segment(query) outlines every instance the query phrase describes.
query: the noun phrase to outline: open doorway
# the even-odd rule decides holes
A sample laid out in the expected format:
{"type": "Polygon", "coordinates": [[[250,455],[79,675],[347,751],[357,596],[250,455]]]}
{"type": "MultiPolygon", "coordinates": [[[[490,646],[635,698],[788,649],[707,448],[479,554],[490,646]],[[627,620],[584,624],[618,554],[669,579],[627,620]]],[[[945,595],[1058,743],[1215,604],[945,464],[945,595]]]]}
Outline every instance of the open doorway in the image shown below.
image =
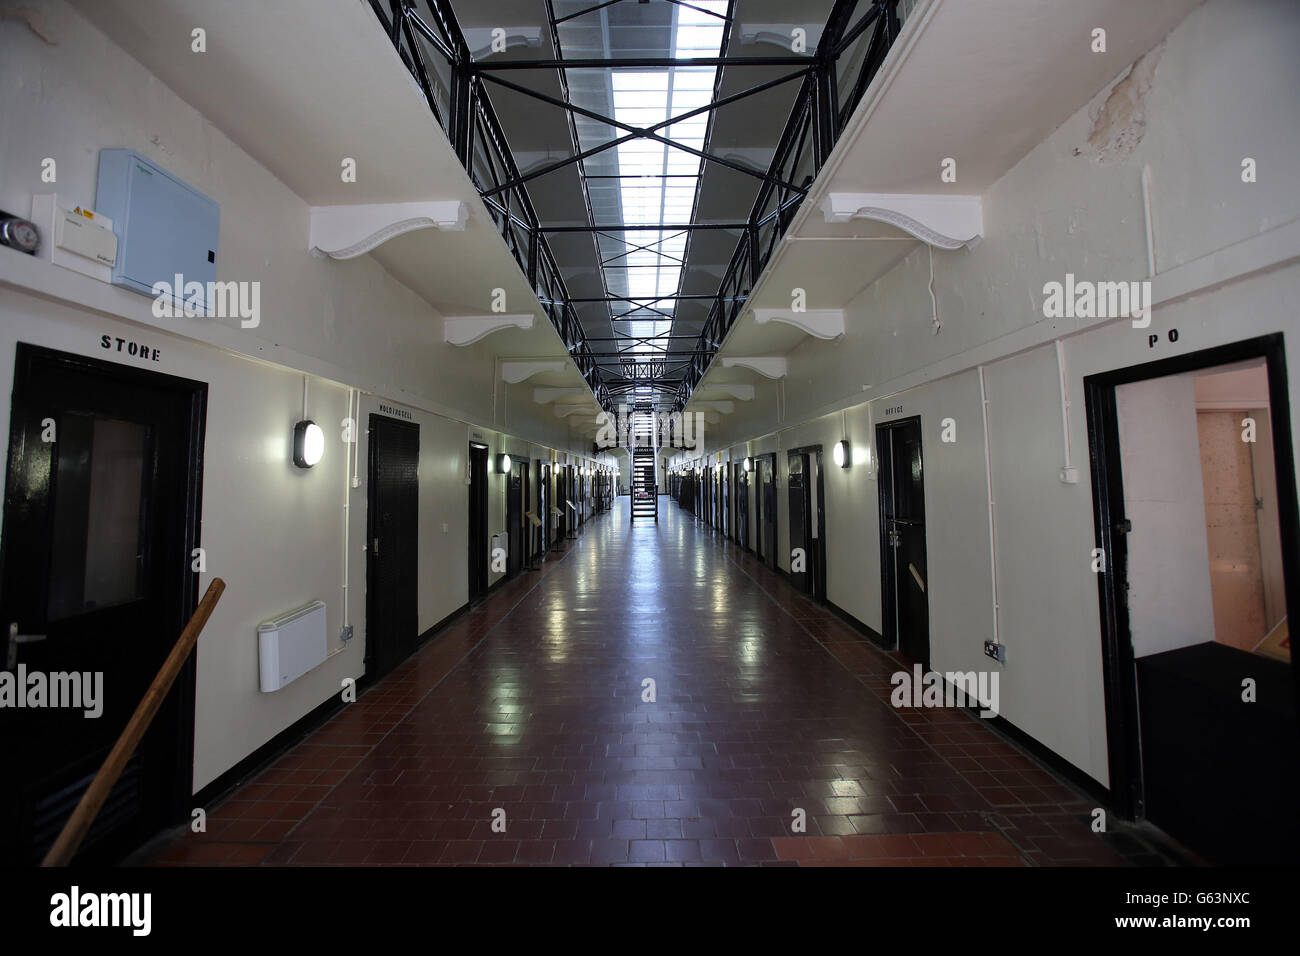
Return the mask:
{"type": "Polygon", "coordinates": [[[1282,336],[1274,335],[1085,378],[1092,459],[1097,550],[1093,553],[1101,601],[1111,789],[1121,813],[1155,824],[1213,863],[1290,863],[1300,847],[1296,798],[1300,780],[1293,671],[1287,609],[1295,604],[1297,509],[1282,336]]]}

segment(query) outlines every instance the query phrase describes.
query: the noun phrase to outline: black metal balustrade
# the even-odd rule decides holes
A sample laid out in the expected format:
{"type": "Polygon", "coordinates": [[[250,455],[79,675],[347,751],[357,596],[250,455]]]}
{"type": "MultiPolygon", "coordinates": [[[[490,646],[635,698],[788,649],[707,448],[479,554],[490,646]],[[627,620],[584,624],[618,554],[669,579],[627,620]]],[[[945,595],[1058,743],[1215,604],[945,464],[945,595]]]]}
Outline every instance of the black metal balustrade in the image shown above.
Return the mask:
{"type": "MultiPolygon", "coordinates": [[[[732,57],[725,48],[717,58],[557,59],[475,63],[448,0],[423,0],[430,18],[421,17],[415,0],[372,0],[371,6],[464,165],[498,229],[602,409],[613,412],[613,397],[647,385],[676,391],[672,410],[682,410],[721,346],[821,168],[900,31],[899,0],[837,0],[813,55],[732,57]],[[761,180],[748,220],[732,223],[546,225],[541,223],[525,187],[529,182],[638,137],[661,142],[761,180]],[[718,229],[739,230],[740,237],[717,293],[635,297],[571,298],[545,237],[553,233],[684,232],[718,229]],[[789,66],[790,73],[724,97],[720,95],[721,69],[711,103],[648,127],[637,127],[569,103],[563,70],[583,68],[670,68],[679,66],[757,67],[789,66]],[[787,83],[800,82],[795,102],[767,172],[760,172],[708,152],[670,141],[663,132],[674,124],[787,83]],[[588,150],[575,149],[573,155],[522,175],[516,166],[484,84],[492,83],[566,110],[572,131],[573,117],[579,114],[609,125],[623,134],[588,150]],[[584,333],[574,305],[606,301],[614,320],[683,300],[713,300],[700,336],[622,337],[619,342],[695,341],[690,349],[630,355],[592,352],[584,333]],[[559,71],[564,98],[556,98],[505,78],[502,73],[542,69],[559,71]],[[613,316],[614,306],[630,310],[613,316]]],[[[559,19],[547,3],[553,41],[560,22],[627,0],[593,0],[592,7],[559,19]]]]}

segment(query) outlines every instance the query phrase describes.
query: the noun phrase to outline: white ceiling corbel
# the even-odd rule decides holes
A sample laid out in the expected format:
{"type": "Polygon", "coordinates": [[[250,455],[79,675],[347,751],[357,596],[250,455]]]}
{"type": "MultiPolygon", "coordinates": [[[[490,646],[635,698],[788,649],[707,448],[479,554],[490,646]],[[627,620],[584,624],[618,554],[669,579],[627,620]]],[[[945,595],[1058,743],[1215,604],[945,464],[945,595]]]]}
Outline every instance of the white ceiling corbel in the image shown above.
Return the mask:
{"type": "Polygon", "coordinates": [[[503,360],[502,365],[502,377],[505,382],[512,384],[518,384],[538,374],[545,372],[555,372],[564,371],[568,360],[556,359],[554,360],[503,360]]]}
{"type": "Polygon", "coordinates": [[[714,389],[724,392],[733,398],[743,401],[752,401],[756,393],[753,384],[737,383],[711,383],[699,386],[696,394],[714,389]]]}
{"type": "Polygon", "coordinates": [[[453,231],[464,231],[469,213],[467,204],[458,200],[444,201],[324,206],[315,206],[310,209],[309,248],[313,254],[338,259],[351,259],[366,254],[387,240],[411,231],[430,228],[453,231]]]}
{"type": "Polygon", "coordinates": [[[450,344],[462,347],[474,344],[494,332],[508,328],[532,329],[535,319],[532,313],[518,314],[506,314],[493,313],[484,315],[464,316],[444,316],[444,341],[450,344]]]}
{"type": "Polygon", "coordinates": [[[799,311],[788,309],[763,309],[755,308],[754,315],[756,323],[763,324],[774,321],[791,325],[819,339],[828,340],[842,337],[845,333],[845,318],[843,309],[818,309],[799,311]]]}
{"type": "Polygon", "coordinates": [[[890,224],[937,248],[952,250],[963,246],[972,247],[981,239],[983,226],[981,197],[968,195],[940,195],[845,193],[832,192],[827,195],[822,207],[827,223],[843,223],[855,219],[870,219],[890,224]]]}
{"type": "Polygon", "coordinates": [[[722,401],[694,400],[691,404],[696,407],[721,412],[725,414],[730,414],[734,412],[735,406],[733,401],[722,401]]]}
{"type": "Polygon", "coordinates": [[[746,368],[772,379],[784,378],[788,371],[788,360],[784,357],[722,357],[722,364],[723,368],[738,367],[746,368]]]}
{"type": "Polygon", "coordinates": [[[578,387],[539,387],[533,389],[533,401],[537,404],[547,404],[561,398],[575,400],[583,396],[583,390],[578,387]]]}

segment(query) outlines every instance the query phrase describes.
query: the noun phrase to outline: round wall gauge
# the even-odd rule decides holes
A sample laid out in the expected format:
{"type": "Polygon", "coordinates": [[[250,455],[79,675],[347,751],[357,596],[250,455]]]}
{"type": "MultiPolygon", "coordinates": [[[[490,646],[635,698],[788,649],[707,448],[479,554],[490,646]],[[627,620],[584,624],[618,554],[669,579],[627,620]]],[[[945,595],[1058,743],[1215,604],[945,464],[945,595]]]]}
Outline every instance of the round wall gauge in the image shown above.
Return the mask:
{"type": "Polygon", "coordinates": [[[0,243],[30,254],[34,253],[39,244],[39,234],[34,224],[29,221],[11,215],[0,213],[0,243]]]}

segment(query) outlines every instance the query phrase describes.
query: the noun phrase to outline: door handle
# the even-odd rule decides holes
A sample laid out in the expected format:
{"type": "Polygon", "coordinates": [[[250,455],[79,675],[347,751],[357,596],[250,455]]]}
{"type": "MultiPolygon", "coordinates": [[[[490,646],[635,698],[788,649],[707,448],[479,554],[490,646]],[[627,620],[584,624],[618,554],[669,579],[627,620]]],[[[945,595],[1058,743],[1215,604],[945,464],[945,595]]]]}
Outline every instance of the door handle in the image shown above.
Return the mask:
{"type": "Polygon", "coordinates": [[[29,643],[45,640],[47,635],[41,634],[19,634],[17,622],[13,622],[9,625],[6,662],[6,669],[11,670],[16,666],[18,653],[18,644],[29,643]]]}
{"type": "Polygon", "coordinates": [[[379,549],[379,538],[374,536],[373,541],[373,546],[372,553],[374,556],[378,556],[380,552],[379,549]]]}

